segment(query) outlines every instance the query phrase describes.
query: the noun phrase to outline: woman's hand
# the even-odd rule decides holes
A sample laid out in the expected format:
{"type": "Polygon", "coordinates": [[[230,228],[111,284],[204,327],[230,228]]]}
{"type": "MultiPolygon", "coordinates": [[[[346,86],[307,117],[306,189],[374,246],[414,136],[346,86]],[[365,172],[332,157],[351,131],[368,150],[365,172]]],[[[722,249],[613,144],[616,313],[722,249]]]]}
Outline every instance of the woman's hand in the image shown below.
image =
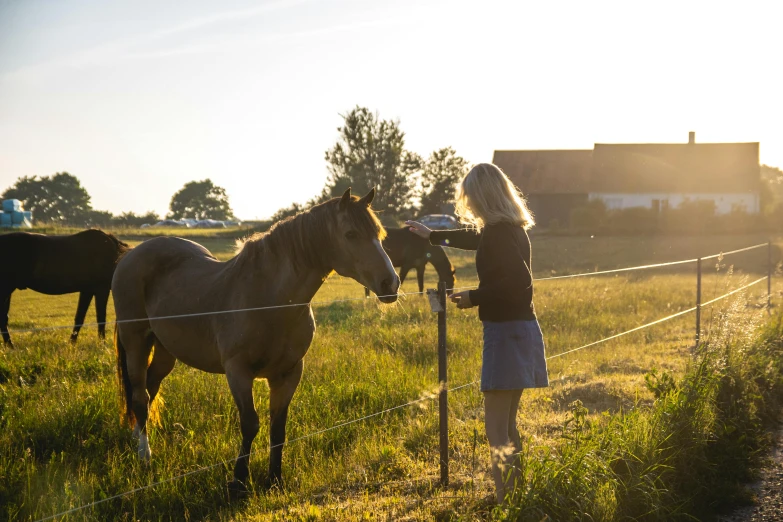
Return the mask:
{"type": "Polygon", "coordinates": [[[474,307],[470,300],[469,291],[461,291],[463,292],[453,293],[450,297],[451,301],[455,303],[459,309],[466,309],[474,307]]]}
{"type": "Polygon", "coordinates": [[[422,224],[418,222],[409,220],[404,223],[409,226],[409,230],[415,234],[425,239],[430,239],[431,229],[422,224]]]}

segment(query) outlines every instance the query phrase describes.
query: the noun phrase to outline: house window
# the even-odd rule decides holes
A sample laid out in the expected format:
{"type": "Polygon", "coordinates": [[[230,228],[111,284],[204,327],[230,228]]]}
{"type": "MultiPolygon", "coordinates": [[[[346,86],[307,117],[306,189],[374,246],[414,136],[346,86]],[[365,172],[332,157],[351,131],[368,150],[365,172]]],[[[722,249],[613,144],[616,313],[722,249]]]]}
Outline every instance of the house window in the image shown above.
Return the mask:
{"type": "Polygon", "coordinates": [[[669,203],[668,199],[651,199],[651,208],[655,213],[666,212],[669,208],[669,203]]]}
{"type": "Polygon", "coordinates": [[[741,202],[736,202],[732,203],[731,208],[731,213],[746,213],[747,211],[747,206],[745,202],[739,201],[741,202]]]}

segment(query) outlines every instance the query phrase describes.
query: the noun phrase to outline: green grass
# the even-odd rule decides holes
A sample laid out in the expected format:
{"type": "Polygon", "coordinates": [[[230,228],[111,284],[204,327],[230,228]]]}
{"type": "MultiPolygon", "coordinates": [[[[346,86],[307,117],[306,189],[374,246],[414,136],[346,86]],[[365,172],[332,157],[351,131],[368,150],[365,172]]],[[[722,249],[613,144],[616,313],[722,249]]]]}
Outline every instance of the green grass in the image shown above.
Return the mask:
{"type": "MultiPolygon", "coordinates": [[[[0,350],[0,513],[11,519],[36,519],[236,457],[239,443],[238,416],[224,378],[178,365],[163,385],[161,424],[151,430],[152,465],[139,464],[130,430],[120,427],[113,348],[98,340],[94,327],[86,327],[76,347],[67,343],[69,329],[16,334],[16,350],[0,350]]],[[[222,490],[232,471],[228,464],[71,514],[67,520],[247,520],[482,519],[505,516],[486,502],[491,493],[481,394],[474,386],[450,394],[451,488],[438,489],[437,419],[434,402],[427,402],[289,444],[284,452],[285,491],[266,494],[258,490],[245,502],[229,503],[222,490]],[[478,433],[474,468],[474,429],[478,433]]],[[[423,297],[411,295],[391,307],[360,299],[315,307],[319,330],[305,361],[304,377],[290,408],[288,440],[434,393],[437,389],[437,324],[423,297]]],[[[598,430],[627,429],[629,441],[643,436],[650,417],[621,421],[624,412],[650,412],[657,398],[644,378],[653,368],[682,379],[692,359],[693,313],[663,324],[550,362],[551,388],[525,392],[518,422],[531,456],[547,453],[566,475],[530,462],[530,484],[551,485],[565,477],[587,445],[570,449],[563,441],[563,424],[574,416],[572,405],[577,399],[588,409],[583,418],[598,430]]],[[[536,287],[536,305],[550,356],[692,306],[695,288],[693,266],[639,273],[543,282],[536,287]]],[[[603,269],[703,255],[761,242],[762,238],[728,236],[723,238],[533,238],[534,266],[537,276],[603,269]]],[[[479,378],[481,327],[474,311],[449,310],[449,384],[455,386],[479,378]]],[[[50,297],[26,291],[13,294],[11,330],[71,323],[77,296],[50,297]]],[[[740,285],[743,278],[767,270],[761,252],[737,255],[732,275],[726,266],[704,275],[704,300],[740,285]]],[[[596,473],[584,471],[596,482],[579,485],[593,492],[595,519],[613,520],[618,513],[616,487],[596,473]]],[[[262,423],[251,461],[251,477],[259,483],[266,465],[268,391],[260,380],[254,389],[262,423]]],[[[362,298],[359,284],[333,275],[315,298],[319,301],[362,298]]],[[[450,252],[458,269],[458,285],[476,284],[471,254],[450,252]]],[[[230,257],[233,246],[229,238],[204,237],[204,242],[220,258],[230,257]]],[[[704,327],[719,324],[724,303],[704,312],[704,327]]],[[[557,501],[520,501],[520,508],[543,506],[554,511],[557,501]]],[[[767,290],[762,283],[741,298],[753,302],[767,290]]],[[[741,317],[757,316],[761,310],[752,307],[739,311],[741,317]]],[[[434,286],[434,271],[429,269],[427,287],[434,286]]],[[[414,280],[405,283],[407,292],[416,292],[414,280]]]]}

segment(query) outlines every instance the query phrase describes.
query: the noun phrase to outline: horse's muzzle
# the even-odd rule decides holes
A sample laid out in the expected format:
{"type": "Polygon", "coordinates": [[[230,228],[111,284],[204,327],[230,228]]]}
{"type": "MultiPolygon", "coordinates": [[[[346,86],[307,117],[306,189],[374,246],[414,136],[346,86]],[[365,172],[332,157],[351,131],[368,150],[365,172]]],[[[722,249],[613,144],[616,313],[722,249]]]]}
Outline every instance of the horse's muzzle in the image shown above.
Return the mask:
{"type": "Polygon", "coordinates": [[[398,297],[398,292],[400,285],[399,277],[394,273],[394,277],[389,277],[380,282],[380,291],[378,294],[379,300],[384,303],[392,303],[396,301],[398,297]]]}

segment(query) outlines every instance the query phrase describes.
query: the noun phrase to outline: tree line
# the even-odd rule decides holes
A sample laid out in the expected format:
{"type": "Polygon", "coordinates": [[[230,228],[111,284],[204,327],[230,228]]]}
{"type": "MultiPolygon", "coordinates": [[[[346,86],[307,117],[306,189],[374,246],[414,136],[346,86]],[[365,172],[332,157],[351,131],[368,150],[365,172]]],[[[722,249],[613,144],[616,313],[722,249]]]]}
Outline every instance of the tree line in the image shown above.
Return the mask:
{"type": "MultiPolygon", "coordinates": [[[[26,210],[32,211],[35,222],[77,226],[92,226],[105,227],[112,226],[136,228],[146,223],[156,223],[162,218],[153,210],[143,214],[128,212],[115,215],[108,211],[93,209],[91,202],[91,197],[78,178],[67,172],[62,172],[49,176],[27,176],[19,178],[16,183],[2,193],[1,199],[19,199],[26,210]]],[[[187,183],[172,196],[167,219],[205,219],[228,220],[235,219],[225,189],[216,185],[209,179],[187,183]]]]}
{"type": "MultiPolygon", "coordinates": [[[[343,116],[343,125],[338,128],[338,139],[334,146],[325,152],[328,174],[322,191],[304,204],[294,203],[277,211],[272,217],[273,222],[294,214],[341,194],[350,186],[356,194],[364,194],[374,187],[378,191],[372,206],[381,212],[384,220],[408,217],[412,215],[449,212],[456,184],[467,171],[468,163],[449,146],[432,152],[427,159],[405,148],[405,135],[398,120],[386,120],[364,107],[358,106],[343,116]]],[[[93,209],[89,194],[77,177],[66,171],[49,176],[24,176],[2,193],[2,199],[19,199],[27,210],[32,211],[34,220],[38,222],[78,226],[103,226],[138,227],[145,223],[155,223],[162,218],[153,210],[141,215],[128,211],[115,215],[108,211],[93,209]]],[[[235,219],[226,190],[208,179],[186,183],[171,199],[166,219],[204,219],[227,220],[235,219]]]]}

